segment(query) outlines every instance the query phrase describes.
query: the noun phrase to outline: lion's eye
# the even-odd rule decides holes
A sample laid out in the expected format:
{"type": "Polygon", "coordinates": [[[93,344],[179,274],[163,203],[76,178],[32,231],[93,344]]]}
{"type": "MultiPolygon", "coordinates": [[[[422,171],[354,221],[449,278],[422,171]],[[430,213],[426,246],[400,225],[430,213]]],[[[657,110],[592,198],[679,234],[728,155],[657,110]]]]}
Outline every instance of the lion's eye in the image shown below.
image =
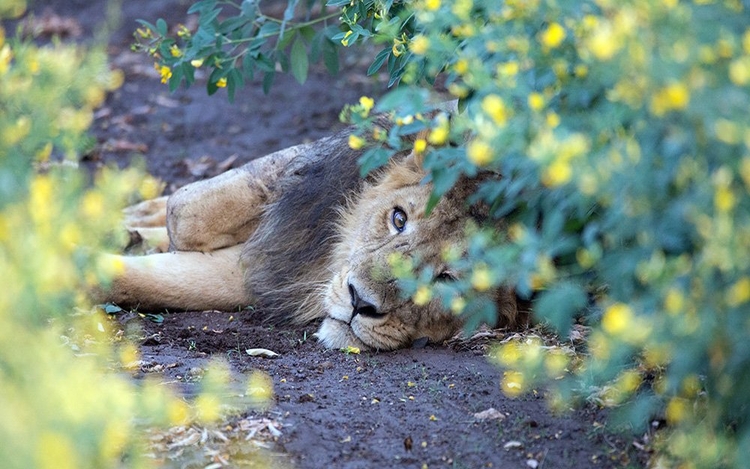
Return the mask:
{"type": "Polygon", "coordinates": [[[451,273],[447,271],[444,271],[439,274],[435,277],[435,281],[438,282],[452,282],[457,280],[457,278],[451,273]]]}
{"type": "Polygon", "coordinates": [[[403,210],[399,208],[395,208],[392,214],[391,219],[392,224],[396,230],[400,233],[405,229],[407,220],[407,215],[403,210]]]}

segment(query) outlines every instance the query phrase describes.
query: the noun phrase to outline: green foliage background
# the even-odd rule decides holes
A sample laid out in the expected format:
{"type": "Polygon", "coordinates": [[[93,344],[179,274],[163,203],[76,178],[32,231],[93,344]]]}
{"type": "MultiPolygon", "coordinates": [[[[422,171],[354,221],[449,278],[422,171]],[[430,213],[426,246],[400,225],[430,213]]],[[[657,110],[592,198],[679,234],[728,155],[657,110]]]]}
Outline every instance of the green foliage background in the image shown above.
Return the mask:
{"type": "MultiPolygon", "coordinates": [[[[215,365],[204,377],[202,394],[191,405],[173,395],[166,385],[147,379],[135,384],[123,371],[138,366],[138,351],[125,337],[114,335],[117,330],[104,312],[92,306],[87,295],[123,267],[113,260],[98,253],[122,247],[125,240],[117,232],[122,207],[133,201],[156,196],[157,184],[136,167],[122,171],[110,167],[94,175],[93,181],[77,166],[79,155],[89,144],[88,130],[95,108],[102,104],[107,92],[121,85],[122,73],[110,70],[103,50],[56,43],[40,46],[21,38],[6,36],[6,30],[0,25],[0,282],[3,288],[0,301],[0,465],[5,468],[151,467],[155,460],[144,456],[143,428],[184,425],[196,420],[207,422],[219,418],[223,404],[218,395],[225,392],[228,373],[215,365]]],[[[25,13],[25,1],[0,0],[0,19],[15,18],[25,13]]]]}
{"type": "MultiPolygon", "coordinates": [[[[309,63],[303,52],[320,57],[320,44],[352,46],[365,40],[382,45],[368,73],[385,69],[394,88],[375,105],[374,111],[391,113],[396,124],[390,131],[372,127],[372,102],[366,97],[343,113],[361,128],[350,145],[368,148],[361,162],[364,172],[379,166],[404,145],[399,137],[426,130],[413,148],[423,153],[438,198],[463,174],[496,171],[504,178],[482,187],[478,194],[509,227],[506,233],[479,232],[471,236],[467,257],[448,255],[462,279],[448,286],[429,284],[430,275],[402,273],[403,288],[421,302],[435,295],[472,325],[494,316],[494,306],[483,296],[492,285],[513,284],[520,294],[535,298],[535,314],[565,337],[578,317],[591,326],[584,357],[531,339],[498,347],[493,358],[508,369],[502,387],[512,396],[553,377],[551,404],[558,406],[577,395],[620,410],[636,429],[643,430],[652,418],[663,416],[668,428],[658,434],[656,464],[666,467],[742,467],[750,448],[750,340],[750,117],[750,18],[747,1],[411,0],[328,0],[329,9],[316,10],[322,22],[330,21],[332,8],[341,25],[316,29],[313,21],[294,23],[292,12],[282,20],[246,15],[258,5],[248,0],[234,6],[242,12],[234,17],[231,3],[206,0],[192,7],[201,14],[199,31],[178,41],[165,37],[158,23],[141,35],[146,48],[158,57],[163,77],[174,88],[184,79],[190,84],[195,66],[210,69],[209,91],[235,85],[261,68],[268,86],[276,70],[290,70],[302,82],[309,63]],[[447,95],[459,100],[460,112],[450,118],[435,104],[447,95]],[[269,44],[266,32],[277,31],[275,43],[269,44]],[[243,41],[254,46],[238,50],[231,48],[243,41]]],[[[290,0],[288,13],[298,5],[290,0]]]]}

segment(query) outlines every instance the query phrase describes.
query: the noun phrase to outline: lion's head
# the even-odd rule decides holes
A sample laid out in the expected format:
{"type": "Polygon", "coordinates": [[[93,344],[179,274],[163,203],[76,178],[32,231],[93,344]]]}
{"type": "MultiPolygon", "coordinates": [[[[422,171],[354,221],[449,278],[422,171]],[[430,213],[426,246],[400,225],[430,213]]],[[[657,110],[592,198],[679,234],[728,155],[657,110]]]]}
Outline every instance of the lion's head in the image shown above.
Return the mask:
{"type": "MultiPolygon", "coordinates": [[[[331,277],[321,294],[322,307],[327,315],[316,335],[325,346],[332,348],[351,346],[374,350],[390,350],[407,346],[418,339],[426,338],[431,342],[440,342],[459,331],[461,320],[440,305],[440,301],[435,299],[419,307],[401,295],[387,260],[394,252],[409,257],[417,256],[422,264],[432,266],[438,280],[451,281],[457,274],[450,271],[441,254],[446,247],[461,245],[466,226],[473,214],[466,201],[474,188],[461,183],[440,200],[429,216],[425,216],[425,208],[432,189],[431,185],[422,183],[425,174],[416,158],[410,156],[399,162],[392,163],[376,182],[366,186],[342,213],[338,242],[332,254],[330,265],[331,277]]],[[[502,323],[512,324],[516,318],[515,297],[510,290],[496,292],[502,323]]]]}

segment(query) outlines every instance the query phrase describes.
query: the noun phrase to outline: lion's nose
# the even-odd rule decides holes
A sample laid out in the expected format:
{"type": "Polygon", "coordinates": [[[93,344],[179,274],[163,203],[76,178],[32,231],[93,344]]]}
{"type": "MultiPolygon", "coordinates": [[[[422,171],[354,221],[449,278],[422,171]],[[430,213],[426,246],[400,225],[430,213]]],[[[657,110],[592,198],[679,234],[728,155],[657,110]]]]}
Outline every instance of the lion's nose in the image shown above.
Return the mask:
{"type": "Polygon", "coordinates": [[[352,318],[358,314],[366,317],[375,318],[379,318],[384,316],[384,314],[380,313],[376,307],[371,303],[361,298],[356,289],[350,282],[348,286],[351,300],[351,304],[353,308],[353,314],[352,318]]]}

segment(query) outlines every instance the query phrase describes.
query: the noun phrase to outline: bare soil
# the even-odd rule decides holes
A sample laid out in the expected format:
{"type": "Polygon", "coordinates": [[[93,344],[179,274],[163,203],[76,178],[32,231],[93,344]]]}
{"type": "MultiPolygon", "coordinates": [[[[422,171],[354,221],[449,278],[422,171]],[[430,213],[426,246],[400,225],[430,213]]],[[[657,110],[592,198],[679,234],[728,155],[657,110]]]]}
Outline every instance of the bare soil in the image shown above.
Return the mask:
{"type": "MultiPolygon", "coordinates": [[[[274,404],[265,411],[246,410],[226,422],[224,432],[238,431],[252,421],[268,417],[280,432],[267,438],[276,457],[263,460],[272,467],[341,468],[407,467],[584,468],[642,467],[647,455],[633,447],[633,436],[613,434],[605,414],[595,407],[583,407],[562,415],[552,415],[544,402],[542,390],[514,400],[503,395],[499,386],[503,371],[490,363],[486,357],[488,340],[454,342],[442,346],[383,353],[348,354],[323,348],[313,337],[317,324],[278,329],[263,324],[263,311],[164,313],[160,324],[133,312],[117,315],[122,328],[138,339],[143,361],[135,377],[157,374],[176,385],[188,400],[196,391],[200,374],[211,358],[224,357],[238,381],[252,370],[264,370],[274,379],[274,404]],[[251,348],[266,348],[281,354],[275,359],[252,357],[244,352],[251,348]],[[481,412],[496,409],[491,418],[482,418],[481,412]]],[[[357,51],[343,58],[342,75],[333,78],[316,67],[302,86],[289,76],[279,75],[269,95],[263,95],[259,82],[248,84],[230,105],[222,94],[208,98],[202,83],[172,94],[159,81],[150,58],[129,51],[137,17],[153,21],[162,16],[171,25],[190,22],[185,13],[191,2],[178,0],[130,0],[122,2],[118,26],[111,31],[108,48],[112,65],[125,71],[124,87],[111,94],[95,120],[92,131],[96,142],[84,163],[91,168],[113,163],[122,166],[143,158],[150,173],[166,182],[166,194],[189,182],[208,177],[284,147],[320,138],[339,128],[338,114],[343,104],[356,102],[361,95],[376,96],[385,92],[383,79],[364,77],[366,62],[357,51]]],[[[70,40],[89,41],[106,18],[107,2],[47,0],[37,2],[33,8],[38,21],[45,19],[70,40]]],[[[163,457],[167,467],[204,467],[210,464],[246,467],[249,463],[243,449],[220,449],[202,452],[197,459],[186,460],[187,453],[163,457]]],[[[502,339],[502,330],[488,335],[502,339]]]]}

